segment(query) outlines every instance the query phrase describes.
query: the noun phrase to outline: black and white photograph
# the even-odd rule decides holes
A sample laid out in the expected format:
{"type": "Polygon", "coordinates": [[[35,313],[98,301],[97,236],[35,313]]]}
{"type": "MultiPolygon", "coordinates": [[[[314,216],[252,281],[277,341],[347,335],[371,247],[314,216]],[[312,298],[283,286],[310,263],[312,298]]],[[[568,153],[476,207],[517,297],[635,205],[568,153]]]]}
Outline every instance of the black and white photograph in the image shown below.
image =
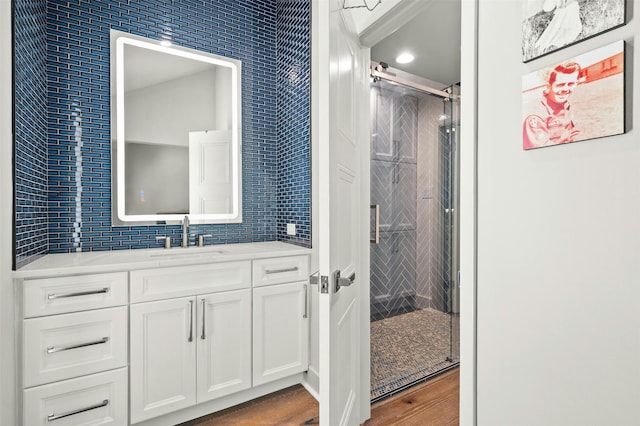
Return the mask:
{"type": "Polygon", "coordinates": [[[625,24],[625,0],[523,0],[522,50],[523,61],[527,62],[541,56],[620,26],[625,24]]]}
{"type": "Polygon", "coordinates": [[[604,137],[624,133],[624,41],[618,41],[524,76],[522,81],[523,119],[523,149],[526,150],[604,137]]]}

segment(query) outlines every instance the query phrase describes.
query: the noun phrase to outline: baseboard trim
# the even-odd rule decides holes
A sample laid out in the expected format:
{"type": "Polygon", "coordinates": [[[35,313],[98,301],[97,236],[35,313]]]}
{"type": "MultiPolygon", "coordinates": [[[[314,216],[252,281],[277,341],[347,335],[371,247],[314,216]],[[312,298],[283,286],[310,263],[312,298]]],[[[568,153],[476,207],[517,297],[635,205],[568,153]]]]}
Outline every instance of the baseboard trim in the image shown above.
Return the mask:
{"type": "Polygon", "coordinates": [[[171,413],[141,422],[135,424],[139,426],[172,426],[217,412],[222,410],[280,390],[298,384],[303,384],[303,372],[295,375],[230,395],[190,407],[171,413]]]}
{"type": "Polygon", "coordinates": [[[304,375],[304,379],[302,383],[303,387],[318,401],[320,400],[319,387],[319,373],[310,367],[308,371],[304,375]]]}

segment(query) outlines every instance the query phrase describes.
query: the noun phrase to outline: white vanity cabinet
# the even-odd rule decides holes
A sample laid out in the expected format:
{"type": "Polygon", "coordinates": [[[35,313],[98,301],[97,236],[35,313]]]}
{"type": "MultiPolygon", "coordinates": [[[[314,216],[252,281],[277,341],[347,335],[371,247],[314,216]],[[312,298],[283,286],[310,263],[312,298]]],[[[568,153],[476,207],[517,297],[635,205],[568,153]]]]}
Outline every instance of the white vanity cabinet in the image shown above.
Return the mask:
{"type": "Polygon", "coordinates": [[[253,268],[253,386],[260,385],[307,370],[308,366],[309,328],[308,284],[305,280],[308,276],[307,256],[292,257],[254,260],[253,268]]]}
{"type": "Polygon", "coordinates": [[[21,293],[22,425],[58,424],[62,425],[113,424],[169,425],[176,424],[236,405],[301,382],[308,367],[309,347],[309,250],[279,242],[222,245],[218,250],[176,251],[142,250],[45,256],[17,272],[15,277],[21,293]]]}
{"type": "Polygon", "coordinates": [[[128,289],[126,272],[115,273],[49,277],[34,279],[25,279],[22,283],[22,351],[23,425],[61,424],[65,425],[88,424],[120,425],[127,424],[128,412],[127,366],[128,360],[128,289]]]}
{"type": "Polygon", "coordinates": [[[163,295],[175,295],[191,290],[207,293],[131,305],[131,422],[135,423],[246,389],[251,388],[251,261],[241,261],[216,264],[136,271],[131,273],[132,301],[159,298],[163,295]]]}

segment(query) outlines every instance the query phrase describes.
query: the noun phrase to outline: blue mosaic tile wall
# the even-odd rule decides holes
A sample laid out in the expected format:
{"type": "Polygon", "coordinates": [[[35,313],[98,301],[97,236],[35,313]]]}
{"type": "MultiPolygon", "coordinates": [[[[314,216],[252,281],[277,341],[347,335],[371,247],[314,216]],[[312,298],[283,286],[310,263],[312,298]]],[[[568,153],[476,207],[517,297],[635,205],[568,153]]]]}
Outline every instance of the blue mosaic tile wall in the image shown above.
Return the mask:
{"type": "MultiPolygon", "coordinates": [[[[170,235],[177,246],[180,242],[181,226],[149,226],[111,227],[111,179],[109,73],[109,28],[157,39],[170,33],[175,44],[242,60],[243,168],[243,223],[226,225],[195,225],[191,231],[198,233],[213,233],[213,243],[265,241],[279,239],[278,224],[294,219],[301,229],[309,228],[308,212],[305,224],[304,215],[296,214],[292,219],[283,217],[289,205],[282,202],[290,197],[277,195],[279,190],[295,192],[291,199],[302,197],[286,172],[281,172],[288,160],[278,162],[278,155],[291,155],[308,169],[309,158],[302,159],[299,147],[291,150],[281,145],[301,143],[301,137],[288,135],[300,124],[308,145],[308,114],[288,121],[286,139],[279,143],[280,110],[272,106],[279,97],[275,64],[279,63],[277,42],[295,38],[301,29],[300,23],[278,25],[277,12],[281,9],[294,16],[296,7],[309,13],[309,1],[282,1],[287,7],[278,7],[271,0],[235,1],[174,1],[170,0],[110,1],[105,0],[73,1],[49,0],[47,4],[47,60],[48,96],[39,105],[48,105],[49,253],[158,247],[155,236],[170,235]]],[[[298,58],[298,48],[308,57],[309,43],[286,48],[283,54],[298,58]]],[[[300,245],[310,245],[308,233],[298,235],[300,245]]],[[[308,172],[301,186],[309,186],[310,177],[308,172]]],[[[48,155],[38,155],[41,162],[48,155]]],[[[308,27],[304,36],[308,38],[308,27]]]]}
{"type": "Polygon", "coordinates": [[[311,171],[310,138],[310,18],[310,2],[306,0],[280,0],[277,4],[277,31],[278,37],[277,50],[277,85],[278,97],[277,101],[279,150],[278,161],[279,176],[278,181],[278,214],[277,233],[278,239],[310,247],[311,239],[311,171]],[[291,236],[286,234],[286,223],[296,224],[296,236],[291,236]]]}
{"type": "Polygon", "coordinates": [[[15,183],[15,242],[16,266],[19,267],[48,252],[47,185],[47,164],[46,55],[46,0],[24,0],[14,2],[14,21],[15,43],[14,63],[15,69],[15,183]]]}

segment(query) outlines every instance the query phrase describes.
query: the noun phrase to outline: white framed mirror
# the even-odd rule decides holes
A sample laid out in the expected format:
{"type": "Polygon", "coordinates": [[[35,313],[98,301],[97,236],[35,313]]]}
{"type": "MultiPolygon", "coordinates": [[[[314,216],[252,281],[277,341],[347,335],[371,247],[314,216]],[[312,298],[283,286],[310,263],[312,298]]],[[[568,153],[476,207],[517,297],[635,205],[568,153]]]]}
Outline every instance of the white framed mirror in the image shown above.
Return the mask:
{"type": "Polygon", "coordinates": [[[112,194],[113,225],[176,223],[188,215],[191,223],[242,223],[241,146],[241,117],[240,92],[241,61],[181,47],[165,45],[161,42],[113,30],[111,36],[112,194]]]}

